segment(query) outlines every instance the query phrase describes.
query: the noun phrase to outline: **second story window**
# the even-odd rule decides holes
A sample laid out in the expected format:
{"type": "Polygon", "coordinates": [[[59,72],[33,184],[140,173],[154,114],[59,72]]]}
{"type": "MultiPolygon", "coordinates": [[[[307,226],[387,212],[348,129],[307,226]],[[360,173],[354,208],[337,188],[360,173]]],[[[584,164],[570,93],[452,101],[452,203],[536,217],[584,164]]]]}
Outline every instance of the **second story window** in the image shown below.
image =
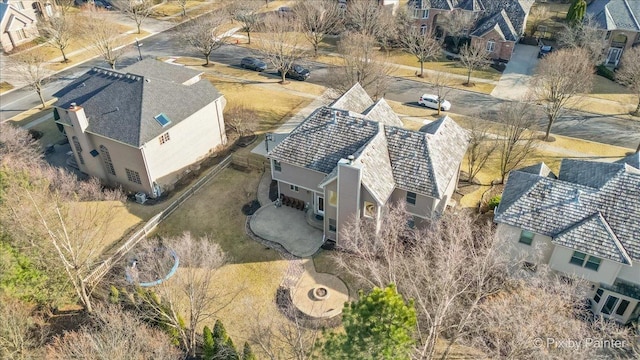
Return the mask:
{"type": "Polygon", "coordinates": [[[490,39],[487,43],[486,48],[487,52],[494,52],[495,50],[495,41],[491,40],[490,39]]]}
{"type": "Polygon", "coordinates": [[[159,141],[161,145],[169,141],[170,140],[170,136],[168,132],[159,137],[159,141]]]}
{"type": "Polygon", "coordinates": [[[597,272],[601,263],[601,259],[597,257],[588,255],[584,253],[578,251],[574,251],[572,256],[569,262],[574,265],[586,268],[597,272]]]}
{"type": "Polygon", "coordinates": [[[103,145],[102,144],[99,148],[102,155],[106,170],[112,175],[116,175],[115,168],[114,168],[110,154],[107,148],[103,145]]]}
{"type": "Polygon", "coordinates": [[[417,194],[413,192],[407,192],[406,197],[406,201],[408,204],[415,205],[416,203],[417,198],[417,194]]]}
{"type": "Polygon", "coordinates": [[[273,167],[274,171],[280,172],[282,171],[281,164],[279,161],[275,160],[273,160],[273,167]]]}
{"type": "Polygon", "coordinates": [[[520,236],[519,243],[521,243],[527,245],[531,245],[535,234],[533,232],[525,230],[522,230],[520,236]]]}

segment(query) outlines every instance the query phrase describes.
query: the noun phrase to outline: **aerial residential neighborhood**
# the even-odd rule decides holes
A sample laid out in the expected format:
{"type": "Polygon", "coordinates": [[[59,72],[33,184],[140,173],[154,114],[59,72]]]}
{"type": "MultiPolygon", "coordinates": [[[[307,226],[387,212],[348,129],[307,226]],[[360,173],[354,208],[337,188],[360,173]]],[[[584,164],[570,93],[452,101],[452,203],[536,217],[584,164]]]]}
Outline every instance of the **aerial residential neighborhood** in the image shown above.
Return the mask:
{"type": "Polygon", "coordinates": [[[0,0],[0,359],[408,359],[640,359],[640,0],[166,0],[24,1],[0,0]]]}

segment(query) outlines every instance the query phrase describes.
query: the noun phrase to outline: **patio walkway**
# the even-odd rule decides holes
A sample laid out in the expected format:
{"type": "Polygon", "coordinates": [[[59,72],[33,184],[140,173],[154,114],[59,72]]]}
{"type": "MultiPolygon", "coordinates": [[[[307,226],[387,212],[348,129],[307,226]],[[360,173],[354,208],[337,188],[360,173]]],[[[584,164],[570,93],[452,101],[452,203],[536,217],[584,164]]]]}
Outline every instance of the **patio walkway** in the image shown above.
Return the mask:
{"type": "Polygon", "coordinates": [[[305,219],[305,212],[285,206],[277,207],[272,203],[268,203],[262,207],[252,215],[249,225],[254,234],[263,239],[277,243],[283,246],[288,252],[297,257],[310,257],[318,251],[323,243],[323,235],[322,231],[308,225],[305,219]]]}

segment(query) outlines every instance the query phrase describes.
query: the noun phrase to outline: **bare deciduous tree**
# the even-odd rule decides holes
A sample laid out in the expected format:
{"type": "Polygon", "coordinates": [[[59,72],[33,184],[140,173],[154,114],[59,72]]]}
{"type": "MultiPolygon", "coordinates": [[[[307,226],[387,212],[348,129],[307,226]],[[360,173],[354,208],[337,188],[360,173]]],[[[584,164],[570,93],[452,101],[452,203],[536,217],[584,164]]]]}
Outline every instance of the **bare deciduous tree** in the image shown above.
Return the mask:
{"type": "Polygon", "coordinates": [[[504,183],[505,179],[509,172],[519,167],[534,150],[536,145],[533,133],[536,125],[530,104],[520,103],[503,104],[498,111],[498,121],[502,124],[501,128],[502,132],[501,136],[498,140],[498,149],[500,158],[500,166],[501,182],[504,183]]]}
{"type": "Polygon", "coordinates": [[[225,124],[234,131],[241,137],[246,135],[253,134],[259,122],[259,116],[255,111],[243,105],[234,105],[225,109],[225,124]]]}
{"type": "Polygon", "coordinates": [[[46,106],[43,90],[48,78],[53,73],[46,68],[46,57],[38,48],[31,51],[27,51],[11,56],[8,62],[8,70],[14,74],[19,79],[26,84],[26,86],[34,90],[39,97],[43,110],[46,106]]]}
{"type": "MultiPolygon", "coordinates": [[[[216,312],[224,308],[223,301],[231,300],[232,296],[223,289],[214,287],[213,281],[217,271],[226,261],[226,257],[218,245],[207,237],[195,238],[190,233],[186,232],[175,238],[163,239],[160,244],[156,239],[141,244],[138,253],[145,251],[153,254],[159,248],[175,252],[180,262],[180,268],[171,278],[154,287],[151,294],[137,297],[136,302],[144,317],[170,328],[177,336],[182,346],[192,357],[197,349],[197,332],[203,328],[204,322],[212,318],[216,312]]],[[[165,262],[166,257],[145,257],[146,261],[151,263],[144,265],[160,274],[165,274],[168,269],[165,262]]]]}
{"type": "Polygon", "coordinates": [[[476,176],[483,168],[488,160],[498,147],[498,142],[495,135],[491,133],[489,123],[484,121],[478,120],[480,121],[472,121],[470,129],[470,141],[467,149],[468,173],[468,181],[472,183],[476,176]]]}
{"type": "Polygon", "coordinates": [[[461,62],[467,71],[467,80],[466,85],[471,85],[470,78],[473,71],[485,68],[489,65],[490,53],[486,51],[484,45],[480,42],[474,42],[471,44],[465,44],[462,48],[459,55],[461,62]]]}
{"type": "Polygon", "coordinates": [[[443,19],[442,26],[447,36],[451,36],[455,49],[458,49],[461,39],[468,36],[468,32],[472,29],[476,19],[475,18],[472,12],[460,10],[454,10],[444,14],[443,19]]]}
{"type": "Polygon", "coordinates": [[[621,60],[621,66],[616,73],[616,79],[635,93],[638,98],[638,103],[633,114],[640,117],[640,47],[634,47],[626,50],[623,54],[621,60]]]}
{"type": "Polygon", "coordinates": [[[358,33],[362,35],[373,37],[374,39],[378,39],[382,33],[389,30],[389,28],[380,25],[388,22],[384,19],[386,10],[377,1],[365,0],[351,0],[347,6],[345,24],[350,31],[358,33]]]}
{"type": "Polygon", "coordinates": [[[131,314],[127,314],[123,309],[113,305],[108,307],[98,306],[92,317],[90,324],[83,326],[80,330],[67,332],[62,336],[56,337],[48,347],[48,359],[58,360],[75,359],[146,359],[171,360],[181,358],[182,353],[172,345],[168,336],[160,330],[151,328],[131,314]]]}
{"type": "Polygon", "coordinates": [[[420,64],[420,72],[419,77],[424,77],[424,62],[437,59],[442,52],[441,43],[430,33],[424,32],[418,27],[414,27],[412,26],[405,31],[401,36],[401,40],[404,46],[404,50],[415,56],[420,64]]]}
{"type": "Polygon", "coordinates": [[[437,116],[441,115],[442,104],[447,97],[451,91],[454,84],[454,80],[449,73],[443,72],[438,71],[430,75],[429,79],[435,90],[435,94],[438,98],[438,103],[437,116]]]}
{"type": "Polygon", "coordinates": [[[334,254],[339,266],[357,279],[366,287],[395,283],[400,293],[406,298],[413,298],[418,317],[418,340],[416,346],[416,358],[426,359],[433,358],[436,342],[446,334],[450,345],[455,342],[470,319],[471,315],[483,300],[499,291],[503,285],[508,262],[504,255],[501,240],[492,233],[491,225],[487,223],[475,224],[472,218],[463,213],[444,213],[442,218],[429,224],[423,229],[408,229],[406,225],[408,216],[402,204],[384,211],[384,217],[378,231],[375,224],[364,219],[346,226],[341,233],[340,251],[334,254]]]}
{"type": "Polygon", "coordinates": [[[548,7],[543,4],[537,4],[532,7],[528,19],[529,24],[531,27],[531,36],[535,36],[536,33],[544,21],[548,19],[549,15],[549,11],[548,7]]]}
{"type": "Polygon", "coordinates": [[[61,12],[60,14],[51,17],[45,21],[39,22],[40,26],[40,32],[48,41],[46,44],[51,47],[58,49],[61,53],[65,63],[69,61],[66,55],[65,51],[68,47],[72,39],[78,35],[75,29],[74,23],[68,14],[61,12]]]}
{"type": "MultiPolygon", "coordinates": [[[[98,283],[89,284],[85,279],[99,261],[106,237],[116,208],[121,205],[122,195],[119,190],[103,191],[99,180],[79,181],[74,174],[48,166],[42,161],[28,161],[29,166],[19,163],[21,155],[29,155],[29,150],[4,156],[3,152],[9,152],[15,146],[5,147],[0,145],[0,154],[3,158],[4,174],[8,179],[19,174],[20,181],[8,181],[3,190],[3,200],[0,206],[0,218],[5,228],[14,241],[13,246],[28,253],[31,259],[47,272],[52,280],[63,274],[74,289],[77,297],[88,312],[93,310],[91,294],[98,283]]],[[[25,131],[16,131],[15,135],[23,139],[31,136],[25,131]]],[[[28,144],[28,140],[16,142],[28,144]]],[[[12,141],[3,141],[3,145],[12,141]]]]}
{"type": "Polygon", "coordinates": [[[607,45],[605,38],[605,33],[599,29],[599,25],[592,15],[586,15],[583,21],[573,25],[563,24],[563,30],[559,32],[558,42],[563,48],[580,49],[584,50],[587,57],[590,61],[593,67],[603,61],[604,50],[607,45]]]}
{"type": "Polygon", "coordinates": [[[108,18],[106,12],[94,7],[89,7],[81,14],[85,16],[81,23],[81,28],[79,29],[89,41],[90,48],[103,58],[109,64],[111,68],[115,70],[117,61],[123,56],[124,52],[118,41],[120,34],[119,30],[108,18]]]}
{"type": "Polygon", "coordinates": [[[296,17],[300,23],[303,32],[306,38],[312,45],[314,49],[314,55],[318,56],[318,47],[326,35],[337,31],[341,25],[340,9],[337,1],[329,0],[321,0],[319,1],[308,1],[298,2],[293,10],[296,17]]]}
{"type": "Polygon", "coordinates": [[[538,63],[535,73],[532,79],[532,92],[534,99],[542,103],[548,120],[544,141],[548,141],[551,128],[553,124],[560,116],[563,109],[576,100],[577,95],[589,92],[593,85],[594,71],[587,50],[578,48],[562,49],[548,55],[538,63]]]}
{"type": "Polygon", "coordinates": [[[375,48],[375,39],[370,36],[357,33],[346,33],[338,44],[339,51],[344,61],[344,66],[338,69],[332,75],[331,84],[343,92],[350,88],[356,83],[360,83],[367,92],[375,98],[382,97],[388,85],[390,75],[394,66],[384,60],[387,60],[375,48]]]}
{"type": "Polygon", "coordinates": [[[187,4],[188,0],[176,0],[177,5],[180,7],[181,11],[181,16],[183,17],[187,16],[186,15],[187,4]]]}
{"type": "Polygon", "coordinates": [[[239,0],[229,5],[228,11],[232,14],[232,18],[239,22],[243,25],[242,31],[246,32],[248,39],[248,44],[251,44],[251,32],[255,32],[260,22],[260,15],[258,12],[262,5],[261,0],[239,0]]]}
{"type": "Polygon", "coordinates": [[[258,49],[263,53],[265,57],[274,67],[280,73],[282,85],[286,83],[286,75],[293,67],[295,62],[306,56],[307,52],[297,33],[300,29],[299,23],[290,21],[289,19],[275,15],[269,15],[264,20],[265,36],[258,45],[258,49]]]}
{"type": "Polygon", "coordinates": [[[219,30],[221,25],[225,23],[227,19],[222,12],[216,12],[210,15],[204,15],[193,20],[188,27],[182,34],[183,39],[193,48],[200,52],[206,59],[204,66],[208,66],[210,62],[210,56],[213,51],[221,47],[227,42],[228,36],[224,36],[224,33],[219,30]]]}
{"type": "Polygon", "coordinates": [[[141,26],[144,21],[148,16],[152,14],[155,3],[151,0],[115,0],[114,3],[117,7],[124,15],[130,19],[135,22],[137,29],[137,33],[140,34],[141,32],[141,26]]]}
{"type": "Polygon", "coordinates": [[[38,350],[46,341],[47,328],[43,318],[33,313],[33,308],[14,299],[2,296],[0,296],[0,358],[5,359],[14,359],[18,360],[37,359],[42,357],[38,350]]]}

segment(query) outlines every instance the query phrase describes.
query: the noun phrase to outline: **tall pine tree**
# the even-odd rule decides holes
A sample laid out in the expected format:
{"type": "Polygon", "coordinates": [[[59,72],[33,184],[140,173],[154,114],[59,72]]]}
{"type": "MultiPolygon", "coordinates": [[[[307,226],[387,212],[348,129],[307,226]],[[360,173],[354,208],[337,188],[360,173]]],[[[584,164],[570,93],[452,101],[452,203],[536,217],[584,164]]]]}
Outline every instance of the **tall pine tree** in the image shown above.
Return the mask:
{"type": "Polygon", "coordinates": [[[214,349],[215,343],[212,332],[208,326],[205,326],[203,330],[203,356],[204,360],[213,360],[215,354],[214,349]]]}
{"type": "Polygon", "coordinates": [[[586,0],[574,0],[569,9],[566,18],[570,25],[574,26],[582,21],[585,15],[587,6],[586,0]]]}
{"type": "Polygon", "coordinates": [[[242,360],[257,360],[257,359],[250,346],[248,342],[245,342],[244,344],[243,351],[242,360]]]}
{"type": "Polygon", "coordinates": [[[415,309],[412,300],[407,303],[397,291],[394,285],[389,285],[385,289],[375,288],[367,295],[360,291],[358,301],[345,304],[342,321],[344,328],[344,333],[330,333],[321,350],[323,359],[348,360],[408,360],[414,343],[413,336],[417,322],[415,309]]]}
{"type": "Polygon", "coordinates": [[[240,360],[236,349],[231,339],[228,335],[221,321],[217,320],[214,326],[213,333],[212,337],[214,342],[213,349],[213,360],[240,360]]]}

